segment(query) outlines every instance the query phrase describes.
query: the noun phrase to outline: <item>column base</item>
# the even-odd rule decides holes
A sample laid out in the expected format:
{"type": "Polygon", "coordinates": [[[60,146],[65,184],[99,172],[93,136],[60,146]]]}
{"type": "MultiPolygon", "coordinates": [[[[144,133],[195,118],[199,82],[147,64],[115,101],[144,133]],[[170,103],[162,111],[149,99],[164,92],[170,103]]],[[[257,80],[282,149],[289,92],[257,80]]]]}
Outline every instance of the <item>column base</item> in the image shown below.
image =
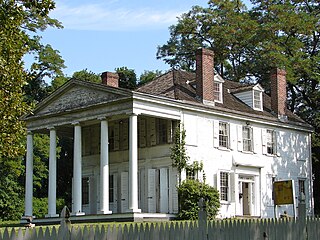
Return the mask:
{"type": "Polygon", "coordinates": [[[47,214],[46,213],[45,218],[50,218],[59,217],[59,214],[47,214]]]}
{"type": "Polygon", "coordinates": [[[71,216],[82,216],[86,214],[83,212],[77,212],[75,213],[71,213],[71,216]]]}
{"type": "Polygon", "coordinates": [[[135,209],[129,209],[125,211],[128,213],[141,213],[141,209],[137,209],[139,208],[135,209]]]}
{"type": "Polygon", "coordinates": [[[108,210],[109,211],[101,210],[97,213],[100,214],[112,214],[112,211],[108,210]]]}

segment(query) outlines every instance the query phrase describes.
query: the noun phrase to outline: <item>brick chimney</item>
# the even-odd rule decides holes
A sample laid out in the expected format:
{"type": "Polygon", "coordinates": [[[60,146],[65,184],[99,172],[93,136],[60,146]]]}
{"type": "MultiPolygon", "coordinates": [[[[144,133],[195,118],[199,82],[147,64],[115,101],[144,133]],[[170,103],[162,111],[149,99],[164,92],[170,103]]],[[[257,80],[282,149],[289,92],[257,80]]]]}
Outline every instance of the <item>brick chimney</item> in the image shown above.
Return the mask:
{"type": "Polygon", "coordinates": [[[112,87],[119,87],[119,75],[117,73],[109,72],[103,72],[101,75],[102,83],[112,87]]]}
{"type": "Polygon", "coordinates": [[[286,71],[282,69],[273,69],[271,72],[271,110],[277,115],[279,119],[285,119],[286,112],[285,114],[285,112],[287,107],[286,103],[287,99],[286,82],[286,71]]]}
{"type": "Polygon", "coordinates": [[[201,99],[204,104],[214,104],[214,82],[213,84],[214,78],[214,52],[208,49],[201,48],[196,51],[196,90],[197,96],[201,99]]]}

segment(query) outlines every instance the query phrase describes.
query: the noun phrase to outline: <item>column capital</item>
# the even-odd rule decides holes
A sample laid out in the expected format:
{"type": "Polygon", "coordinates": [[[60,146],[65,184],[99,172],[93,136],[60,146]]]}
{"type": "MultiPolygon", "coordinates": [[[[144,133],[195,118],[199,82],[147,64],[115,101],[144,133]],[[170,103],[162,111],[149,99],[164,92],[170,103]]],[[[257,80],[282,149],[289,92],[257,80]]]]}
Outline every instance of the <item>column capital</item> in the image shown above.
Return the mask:
{"type": "Polygon", "coordinates": [[[27,130],[27,135],[33,135],[34,134],[31,130],[27,130]]]}
{"type": "Polygon", "coordinates": [[[104,116],[96,118],[100,121],[109,120],[110,118],[111,117],[104,116]]]}
{"type": "Polygon", "coordinates": [[[78,121],[74,121],[76,122],[72,122],[71,125],[76,126],[81,126],[81,123],[78,121]]]}
{"type": "Polygon", "coordinates": [[[50,130],[55,130],[57,128],[55,126],[51,126],[46,129],[50,130]]]}

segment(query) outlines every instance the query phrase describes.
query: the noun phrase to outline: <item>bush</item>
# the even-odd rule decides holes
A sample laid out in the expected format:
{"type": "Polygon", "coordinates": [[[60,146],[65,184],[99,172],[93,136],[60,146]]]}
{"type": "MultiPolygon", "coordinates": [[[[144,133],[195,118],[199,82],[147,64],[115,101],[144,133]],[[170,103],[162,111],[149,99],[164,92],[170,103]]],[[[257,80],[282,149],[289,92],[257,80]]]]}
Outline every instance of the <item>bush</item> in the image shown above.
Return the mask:
{"type": "MultiPolygon", "coordinates": [[[[48,212],[48,198],[33,198],[33,215],[37,218],[44,218],[45,216],[48,212]]],[[[57,214],[60,214],[65,204],[65,203],[64,199],[59,198],[58,200],[57,198],[57,214]]]]}
{"type": "Polygon", "coordinates": [[[181,185],[176,189],[178,189],[180,209],[179,214],[179,218],[187,220],[198,220],[198,214],[199,208],[198,203],[200,198],[204,199],[206,203],[206,208],[208,219],[210,220],[214,219],[218,212],[220,207],[219,192],[213,187],[205,183],[201,182],[197,180],[188,179],[188,180],[183,181],[181,185]]]}

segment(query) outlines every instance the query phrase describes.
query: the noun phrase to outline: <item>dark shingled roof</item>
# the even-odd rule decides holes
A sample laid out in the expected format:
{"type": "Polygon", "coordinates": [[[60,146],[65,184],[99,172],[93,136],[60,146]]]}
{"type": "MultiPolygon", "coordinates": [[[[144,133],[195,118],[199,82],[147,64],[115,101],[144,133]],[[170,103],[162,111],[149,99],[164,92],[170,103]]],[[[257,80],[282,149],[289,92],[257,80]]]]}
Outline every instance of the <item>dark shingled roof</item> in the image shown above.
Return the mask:
{"type": "MultiPolygon", "coordinates": [[[[196,97],[195,82],[195,73],[188,72],[181,70],[172,70],[139,87],[136,91],[153,95],[162,96],[178,100],[181,100],[196,104],[202,104],[200,100],[196,97]]],[[[232,94],[235,92],[252,89],[253,85],[245,85],[240,83],[227,80],[224,80],[223,87],[223,103],[215,103],[215,106],[204,106],[230,112],[237,112],[241,114],[246,113],[249,115],[260,118],[266,117],[271,118],[278,122],[277,116],[271,112],[271,97],[263,92],[263,111],[258,111],[254,110],[232,94]]],[[[302,119],[287,109],[286,113],[289,122],[302,124],[309,127],[302,119]]]]}

